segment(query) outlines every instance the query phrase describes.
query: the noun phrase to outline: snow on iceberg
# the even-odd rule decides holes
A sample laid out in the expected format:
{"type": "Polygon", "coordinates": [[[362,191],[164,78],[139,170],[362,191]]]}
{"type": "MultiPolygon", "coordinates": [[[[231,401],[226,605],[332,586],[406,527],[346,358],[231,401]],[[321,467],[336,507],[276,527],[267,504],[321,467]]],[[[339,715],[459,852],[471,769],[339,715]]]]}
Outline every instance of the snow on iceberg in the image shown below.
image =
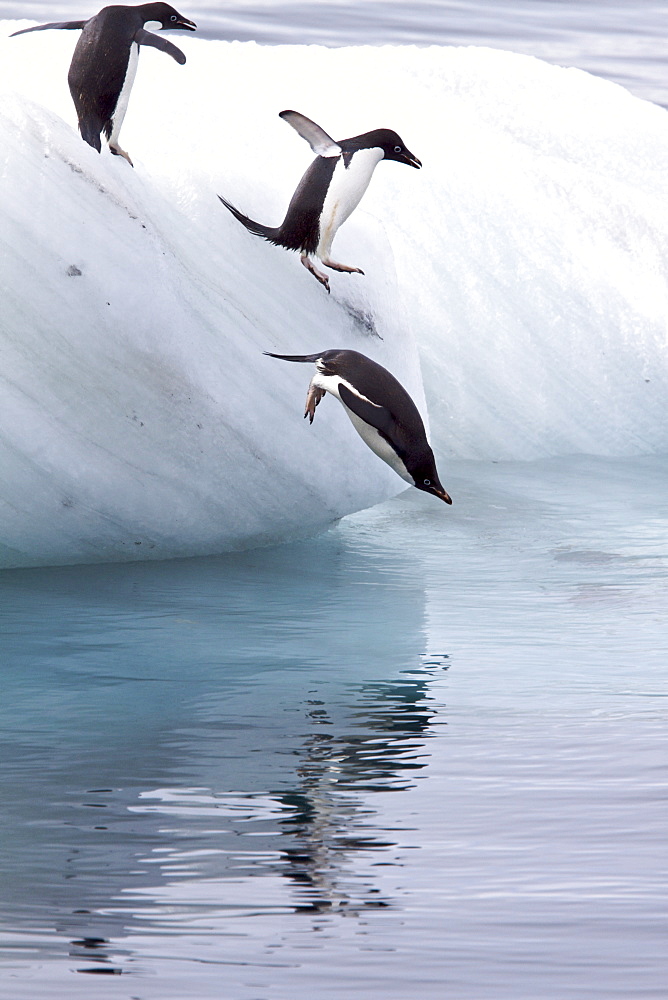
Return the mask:
{"type": "MultiPolygon", "coordinates": [[[[262,357],[263,349],[294,354],[347,346],[370,355],[398,375],[425,413],[418,346],[442,479],[447,489],[447,457],[522,458],[579,451],[617,454],[666,449],[666,171],[668,123],[665,112],[589,75],[494,50],[397,47],[331,49],[178,38],[189,60],[183,68],[150,48],[143,51],[121,139],[136,167],[86,146],[79,137],[65,76],[75,41],[71,32],[50,31],[2,41],[0,242],[2,246],[0,563],[9,566],[204,554],[288,539],[399,492],[405,485],[362,444],[334,399],[324,400],[312,429],[300,418],[310,372],[262,357]],[[335,238],[335,256],[363,268],[367,276],[332,274],[329,298],[293,256],[249,235],[218,203],[218,192],[258,220],[276,225],[312,153],[277,114],[290,106],[310,116],[337,138],[378,127],[395,128],[425,165],[421,172],[381,163],[361,206],[335,238]]],[[[27,22],[3,22],[7,35],[27,22]]]]}

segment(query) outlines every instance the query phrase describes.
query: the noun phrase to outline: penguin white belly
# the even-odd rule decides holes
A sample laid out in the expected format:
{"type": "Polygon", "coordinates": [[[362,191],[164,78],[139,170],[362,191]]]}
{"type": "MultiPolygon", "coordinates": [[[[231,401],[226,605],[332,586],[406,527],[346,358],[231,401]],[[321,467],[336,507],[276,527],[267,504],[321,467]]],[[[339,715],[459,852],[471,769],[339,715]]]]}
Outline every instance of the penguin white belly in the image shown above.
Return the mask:
{"type": "Polygon", "coordinates": [[[414,485],[414,481],[402,460],[386,440],[374,427],[364,421],[347,406],[341,399],[338,386],[342,383],[355,395],[375,405],[373,401],[361,395],[350,383],[338,376],[326,375],[320,372],[316,372],[311,383],[335,396],[341,403],[357,432],[371,450],[388,465],[403,479],[410,485],[414,485]]]}
{"type": "Polygon", "coordinates": [[[369,184],[375,168],[383,157],[383,150],[379,148],[357,150],[350,159],[350,164],[346,169],[343,156],[337,162],[323,205],[320,221],[320,239],[316,254],[321,259],[328,257],[336,231],[357,207],[369,184]]]}
{"type": "Polygon", "coordinates": [[[349,409],[346,405],[342,404],[354,427],[370,449],[396,472],[399,476],[409,484],[414,486],[414,480],[407,470],[403,462],[394,450],[375,428],[365,422],[349,409]]]}
{"type": "Polygon", "coordinates": [[[135,78],[139,54],[139,43],[133,42],[131,46],[126,73],[123,83],[113,115],[112,119],[113,125],[109,141],[110,146],[117,146],[120,131],[127,109],[129,99],[135,78]]]}

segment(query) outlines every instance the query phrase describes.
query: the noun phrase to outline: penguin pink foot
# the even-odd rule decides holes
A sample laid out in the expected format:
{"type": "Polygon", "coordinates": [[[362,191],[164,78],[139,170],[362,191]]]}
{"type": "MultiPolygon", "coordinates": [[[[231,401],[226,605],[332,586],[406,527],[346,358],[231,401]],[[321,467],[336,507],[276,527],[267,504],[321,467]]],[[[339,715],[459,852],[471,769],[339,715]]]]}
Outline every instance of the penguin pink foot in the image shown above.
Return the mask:
{"type": "Polygon", "coordinates": [[[312,425],[315,415],[315,410],[321,400],[326,395],[325,390],[318,387],[311,382],[307,395],[304,418],[309,417],[309,421],[312,425]]]}
{"type": "Polygon", "coordinates": [[[364,271],[360,268],[344,265],[328,258],[326,259],[322,259],[322,265],[339,272],[350,273],[358,273],[364,275],[364,271]]]}
{"type": "Polygon", "coordinates": [[[303,254],[300,259],[302,264],[307,268],[326,289],[328,293],[330,292],[329,279],[323,272],[317,269],[309,257],[305,254],[303,254]]]}
{"type": "Polygon", "coordinates": [[[110,150],[113,155],[117,155],[125,158],[132,168],[134,166],[133,162],[128,153],[119,146],[114,146],[109,143],[110,150]]]}

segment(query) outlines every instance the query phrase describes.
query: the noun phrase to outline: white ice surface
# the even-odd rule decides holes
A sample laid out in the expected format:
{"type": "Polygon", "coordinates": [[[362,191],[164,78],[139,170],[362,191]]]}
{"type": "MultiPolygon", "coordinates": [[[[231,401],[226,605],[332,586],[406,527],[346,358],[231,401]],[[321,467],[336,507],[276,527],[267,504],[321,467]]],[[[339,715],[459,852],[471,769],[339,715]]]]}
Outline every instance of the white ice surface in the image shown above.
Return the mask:
{"type": "Polygon", "coordinates": [[[121,139],[136,167],[81,142],[66,79],[76,33],[52,31],[7,39],[24,22],[3,22],[0,43],[0,284],[2,288],[0,398],[0,564],[23,565],[199,554],[287,539],[401,491],[405,486],[362,442],[333,398],[323,401],[312,428],[300,418],[311,369],[262,357],[263,350],[294,354],[347,346],[375,357],[401,379],[424,411],[418,344],[441,478],[448,489],[447,457],[521,459],[578,452],[612,455],[665,451],[668,446],[666,349],[668,229],[668,119],[666,112],[583,72],[555,67],[530,58],[487,49],[265,47],[172,35],[189,59],[183,68],[155,49],[143,49],[121,139]],[[277,116],[282,109],[295,107],[339,139],[376,127],[394,128],[425,165],[422,171],[381,163],[361,205],[334,239],[334,257],[364,269],[365,276],[332,274],[329,298],[296,258],[248,234],[217,201],[219,192],[258,221],[277,225],[312,152],[277,116]]]}

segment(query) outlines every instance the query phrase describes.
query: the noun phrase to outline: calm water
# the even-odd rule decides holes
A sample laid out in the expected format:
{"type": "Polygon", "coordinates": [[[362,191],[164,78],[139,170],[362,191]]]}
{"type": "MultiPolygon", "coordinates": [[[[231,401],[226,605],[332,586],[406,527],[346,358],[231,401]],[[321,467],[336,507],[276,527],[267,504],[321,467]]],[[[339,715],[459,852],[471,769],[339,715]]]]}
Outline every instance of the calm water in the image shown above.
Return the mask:
{"type": "Polygon", "coordinates": [[[668,657],[668,459],[598,460],[582,459],[510,464],[458,463],[446,477],[457,504],[448,510],[415,492],[346,520],[315,540],[243,555],[171,563],[5,572],[0,578],[3,596],[2,803],[3,1000],[66,997],[284,1000],[302,997],[488,1000],[664,997],[666,980],[666,661],[668,657]]]}
{"type": "MultiPolygon", "coordinates": [[[[666,997],[667,863],[666,839],[668,600],[668,459],[574,459],[529,463],[457,463],[442,475],[456,502],[451,510],[413,491],[300,544],[221,558],[160,564],[23,571],[0,574],[1,671],[0,996],[4,1000],[109,997],[122,1000],[413,1000],[640,1000],[666,997]]],[[[490,43],[600,72],[664,104],[664,3],[512,3],[241,5],[225,7],[187,4],[206,33],[267,41],[490,43]]],[[[0,4],[0,16],[76,17],[90,9],[53,3],[0,4]]]]}

